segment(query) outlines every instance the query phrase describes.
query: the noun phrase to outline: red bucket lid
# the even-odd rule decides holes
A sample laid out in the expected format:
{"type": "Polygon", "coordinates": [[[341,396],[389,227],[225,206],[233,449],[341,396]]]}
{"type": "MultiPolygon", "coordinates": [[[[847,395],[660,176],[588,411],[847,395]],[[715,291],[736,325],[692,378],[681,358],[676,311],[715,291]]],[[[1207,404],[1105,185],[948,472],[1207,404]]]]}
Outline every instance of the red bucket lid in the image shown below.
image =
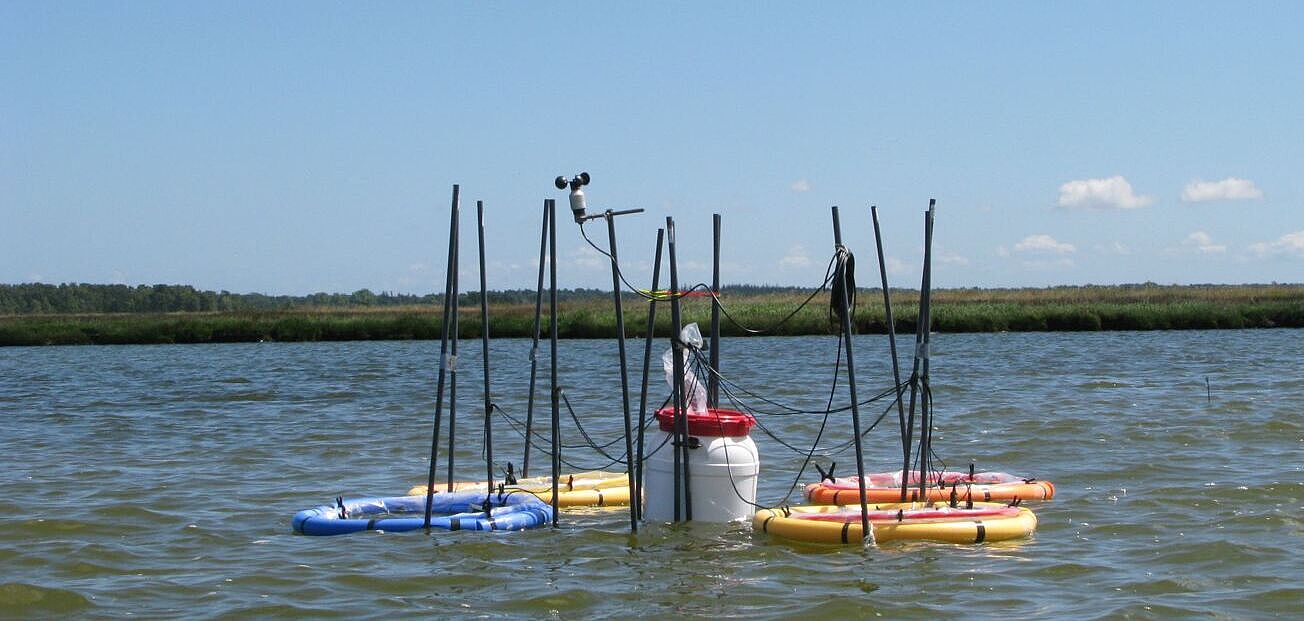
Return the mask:
{"type": "MultiPolygon", "coordinates": [[[[736,437],[747,436],[756,422],[755,418],[748,414],[738,411],[720,408],[709,408],[705,414],[696,414],[685,412],[687,420],[688,432],[690,436],[721,437],[736,437]]],[[[658,411],[656,415],[661,431],[674,433],[674,408],[668,407],[658,411]]]]}

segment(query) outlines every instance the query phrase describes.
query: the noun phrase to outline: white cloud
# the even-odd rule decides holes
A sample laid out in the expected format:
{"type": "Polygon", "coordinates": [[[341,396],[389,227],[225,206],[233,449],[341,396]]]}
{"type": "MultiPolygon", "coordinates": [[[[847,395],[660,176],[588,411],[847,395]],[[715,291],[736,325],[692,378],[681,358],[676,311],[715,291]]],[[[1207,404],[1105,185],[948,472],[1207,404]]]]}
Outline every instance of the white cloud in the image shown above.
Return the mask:
{"type": "Polygon", "coordinates": [[[895,276],[910,275],[914,271],[912,266],[899,258],[893,257],[887,257],[885,263],[888,273],[895,276]]]}
{"type": "Polygon", "coordinates": [[[1098,254],[1107,255],[1126,256],[1132,253],[1131,249],[1124,244],[1118,241],[1114,241],[1107,244],[1093,246],[1095,250],[1098,254]]]}
{"type": "Polygon", "coordinates": [[[938,261],[945,265],[963,266],[967,266],[971,263],[968,258],[960,255],[943,253],[938,255],[938,261]]]}
{"type": "Polygon", "coordinates": [[[1025,261],[1020,264],[1026,269],[1042,271],[1059,270],[1071,268],[1075,266],[1074,260],[1066,257],[1061,258],[1040,260],[1025,261]]]}
{"type": "MultiPolygon", "coordinates": [[[[1049,235],[1043,234],[1037,234],[1026,237],[1012,247],[1015,253],[1067,254],[1076,252],[1076,246],[1065,242],[1060,242],[1049,235]]],[[[997,249],[999,254],[1001,249],[997,249]]]]}
{"type": "Polygon", "coordinates": [[[1209,254],[1222,253],[1226,251],[1226,246],[1214,243],[1211,236],[1203,231],[1194,231],[1183,240],[1182,245],[1187,248],[1192,249],[1203,254],[1209,254]]]}
{"type": "Polygon", "coordinates": [[[798,244],[791,247],[786,255],[779,260],[779,267],[784,270],[803,269],[811,266],[814,263],[808,255],[804,246],[798,244]]]}
{"type": "Polygon", "coordinates": [[[1283,235],[1276,240],[1252,244],[1249,248],[1251,252],[1261,257],[1281,255],[1304,258],[1304,229],[1283,235]]]}
{"type": "Polygon", "coordinates": [[[1196,180],[1186,185],[1181,196],[1182,202],[1199,202],[1225,200],[1254,200],[1263,198],[1263,193],[1252,181],[1233,177],[1229,177],[1219,181],[1208,181],[1196,180]]]}
{"type": "Polygon", "coordinates": [[[1136,195],[1130,183],[1123,176],[1115,176],[1110,178],[1073,180],[1060,185],[1058,206],[1068,208],[1103,209],[1133,209],[1145,207],[1153,203],[1153,197],[1136,195]]]}
{"type": "Polygon", "coordinates": [[[567,264],[588,270],[601,269],[609,269],[611,264],[610,259],[600,253],[596,250],[589,246],[580,246],[566,253],[567,257],[561,262],[567,264]]]}
{"type": "Polygon", "coordinates": [[[810,183],[805,179],[801,179],[792,183],[790,187],[792,191],[800,193],[807,192],[811,189],[810,183]]]}

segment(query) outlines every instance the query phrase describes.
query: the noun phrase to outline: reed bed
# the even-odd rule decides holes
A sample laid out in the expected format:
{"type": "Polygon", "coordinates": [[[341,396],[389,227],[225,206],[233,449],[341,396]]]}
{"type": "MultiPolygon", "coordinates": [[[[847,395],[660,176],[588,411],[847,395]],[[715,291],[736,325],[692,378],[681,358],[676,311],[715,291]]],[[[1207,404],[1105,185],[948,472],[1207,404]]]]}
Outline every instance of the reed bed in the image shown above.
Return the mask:
{"type": "MultiPolygon", "coordinates": [[[[1059,287],[1046,289],[953,289],[934,292],[934,330],[943,332],[1155,330],[1304,327],[1304,285],[1186,286],[1059,287]]],[[[0,316],[0,345],[128,344],[438,339],[441,335],[441,307],[414,305],[377,308],[302,308],[278,311],[0,316]]],[[[722,336],[828,334],[835,330],[829,316],[827,294],[818,295],[809,305],[792,314],[809,293],[788,292],[753,295],[730,295],[727,289],[722,299],[728,315],[720,320],[722,336]]],[[[559,338],[608,338],[614,336],[615,314],[610,299],[595,298],[559,304],[558,329],[559,338]]],[[[533,304],[491,305],[489,334],[499,337],[530,337],[533,329],[533,304]]],[[[858,333],[885,333],[887,328],[880,290],[860,290],[854,320],[858,333]]],[[[894,317],[898,333],[915,333],[918,292],[893,290],[894,317]]],[[[645,337],[647,303],[631,295],[624,302],[628,337],[645,337]]],[[[683,321],[709,326],[711,307],[709,298],[690,298],[683,300],[683,321]]],[[[473,339],[482,333],[477,307],[464,305],[460,310],[460,337],[473,339]]],[[[658,303],[656,337],[671,333],[668,302],[658,303]]],[[[541,328],[546,338],[548,324],[546,314],[541,328]]]]}

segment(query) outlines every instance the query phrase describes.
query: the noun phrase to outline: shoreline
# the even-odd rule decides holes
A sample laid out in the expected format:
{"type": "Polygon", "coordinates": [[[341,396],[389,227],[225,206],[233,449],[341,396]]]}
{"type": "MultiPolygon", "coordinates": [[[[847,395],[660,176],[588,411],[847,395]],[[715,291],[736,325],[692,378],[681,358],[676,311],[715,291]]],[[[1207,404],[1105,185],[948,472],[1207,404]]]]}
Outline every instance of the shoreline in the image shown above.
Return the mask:
{"type": "MultiPolygon", "coordinates": [[[[1041,289],[954,289],[935,292],[932,330],[944,333],[1183,330],[1304,327],[1304,285],[1246,285],[1242,286],[1064,287],[1041,289]]],[[[27,314],[0,316],[0,346],[333,341],[368,340],[431,340],[440,338],[442,310],[437,304],[390,307],[311,307],[276,310],[143,313],[27,314]]],[[[721,316],[721,336],[748,336],[738,323],[752,328],[776,325],[809,295],[793,292],[753,295],[733,294],[727,288],[721,298],[728,316],[721,316]]],[[[609,298],[596,297],[570,301],[559,306],[559,339],[614,337],[614,313],[609,298]]],[[[829,320],[827,294],[821,294],[767,335],[784,336],[821,335],[836,332],[829,320]]],[[[490,304],[490,335],[496,337],[532,337],[534,304],[490,304]]],[[[880,290],[860,289],[854,319],[857,334],[884,334],[887,329],[880,290]]],[[[894,327],[899,334],[915,333],[917,292],[893,290],[894,327]]],[[[647,304],[631,296],[625,303],[626,336],[645,337],[647,304]]],[[[709,297],[683,299],[683,322],[709,326],[711,305],[709,297]]],[[[459,336],[472,339],[480,336],[479,306],[462,302],[459,336]]],[[[656,337],[671,335],[668,302],[658,303],[656,337]]]]}

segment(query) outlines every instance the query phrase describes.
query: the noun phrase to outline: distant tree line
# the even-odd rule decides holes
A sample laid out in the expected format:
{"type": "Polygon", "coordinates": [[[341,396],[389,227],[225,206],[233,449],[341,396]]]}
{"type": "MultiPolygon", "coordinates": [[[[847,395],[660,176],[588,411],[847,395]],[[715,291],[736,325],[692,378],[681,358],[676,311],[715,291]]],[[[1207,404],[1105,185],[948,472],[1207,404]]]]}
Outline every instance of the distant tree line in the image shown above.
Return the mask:
{"type": "MultiPolygon", "coordinates": [[[[415,305],[442,305],[443,294],[418,295],[384,292],[376,293],[364,288],[348,294],[322,292],[299,296],[200,290],[188,285],[170,285],[164,284],[132,286],[76,283],[52,284],[31,283],[13,285],[0,283],[0,314],[150,313],[284,310],[318,307],[391,307],[415,305]]],[[[534,304],[536,291],[523,290],[488,291],[488,300],[492,305],[534,304]]],[[[598,289],[577,288],[557,291],[559,301],[606,299],[612,293],[598,289]]],[[[728,288],[748,295],[792,291],[790,287],[769,287],[745,285],[728,288]]],[[[458,303],[472,306],[480,304],[480,292],[461,293],[458,303]]],[[[632,299],[636,295],[626,292],[626,299],[632,299]]]]}

